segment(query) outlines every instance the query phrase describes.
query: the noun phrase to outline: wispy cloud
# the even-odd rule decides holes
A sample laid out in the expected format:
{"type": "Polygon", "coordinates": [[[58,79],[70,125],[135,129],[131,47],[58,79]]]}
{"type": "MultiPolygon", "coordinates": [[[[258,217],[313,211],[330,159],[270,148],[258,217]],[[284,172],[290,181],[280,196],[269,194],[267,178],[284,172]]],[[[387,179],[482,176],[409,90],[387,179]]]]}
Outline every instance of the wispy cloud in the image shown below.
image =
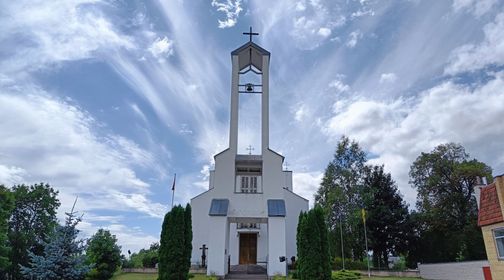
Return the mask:
{"type": "Polygon", "coordinates": [[[450,74],[457,74],[463,72],[479,70],[480,69],[490,65],[504,65],[504,13],[501,13],[496,16],[494,21],[485,25],[483,30],[485,36],[483,42],[476,44],[466,44],[454,50],[448,65],[445,69],[445,73],[450,74]]]}
{"type": "Polygon", "coordinates": [[[227,28],[235,26],[237,22],[240,12],[243,10],[241,6],[241,0],[226,0],[222,1],[216,0],[212,0],[211,5],[216,8],[218,12],[223,12],[227,18],[224,20],[218,20],[219,28],[227,28]]]}
{"type": "Polygon", "coordinates": [[[155,167],[157,161],[154,156],[130,140],[110,133],[102,135],[98,131],[99,124],[85,111],[64,101],[51,97],[44,91],[31,87],[25,87],[14,90],[0,89],[0,116],[4,121],[0,132],[3,169],[2,182],[8,184],[45,181],[51,183],[61,192],[63,197],[78,195],[82,197],[86,210],[107,209],[112,206],[119,211],[141,212],[158,218],[165,209],[162,205],[149,201],[149,183],[139,178],[134,169],[139,168],[151,169],[155,167]]]}
{"type": "Polygon", "coordinates": [[[49,2],[41,1],[37,2],[29,1],[11,1],[5,2],[1,5],[2,13],[9,16],[0,16],[0,24],[2,28],[0,39],[6,49],[11,49],[11,53],[0,61],[0,72],[13,74],[55,65],[61,62],[89,58],[102,50],[112,50],[120,48],[133,49],[135,45],[131,37],[120,34],[109,20],[96,7],[100,5],[100,1],[90,0],[84,1],[53,1],[49,2]]]}
{"type": "Polygon", "coordinates": [[[148,49],[152,55],[160,61],[162,62],[168,57],[174,54],[174,48],[173,46],[174,42],[166,37],[160,38],[159,36],[151,45],[148,49]]]}
{"type": "Polygon", "coordinates": [[[346,46],[350,48],[354,48],[357,44],[358,42],[363,36],[362,32],[360,30],[356,30],[356,31],[351,32],[348,37],[348,39],[346,43],[346,46]]]}

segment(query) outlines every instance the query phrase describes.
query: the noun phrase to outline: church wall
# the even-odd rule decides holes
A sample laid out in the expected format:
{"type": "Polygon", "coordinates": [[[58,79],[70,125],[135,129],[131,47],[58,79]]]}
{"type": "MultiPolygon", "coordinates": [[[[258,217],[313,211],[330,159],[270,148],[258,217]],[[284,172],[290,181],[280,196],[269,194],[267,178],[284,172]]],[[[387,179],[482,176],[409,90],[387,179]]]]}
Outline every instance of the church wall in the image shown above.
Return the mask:
{"type": "Polygon", "coordinates": [[[192,224],[193,234],[191,264],[198,265],[201,263],[201,250],[198,249],[205,243],[209,247],[208,232],[208,228],[210,227],[208,214],[209,212],[211,200],[211,195],[212,191],[210,190],[192,199],[191,198],[192,216],[192,224]]]}
{"type": "Polygon", "coordinates": [[[285,176],[282,169],[282,160],[283,160],[281,156],[269,150],[267,150],[263,155],[263,191],[264,195],[270,199],[276,198],[281,199],[283,198],[283,189],[285,186],[285,176]]]}
{"type": "Polygon", "coordinates": [[[230,149],[228,149],[215,156],[215,169],[213,177],[214,191],[214,198],[225,198],[230,196],[228,195],[234,192],[235,168],[235,156],[230,149]]]}
{"type": "Polygon", "coordinates": [[[287,258],[290,263],[291,256],[296,256],[297,260],[297,249],[296,242],[297,226],[300,212],[303,211],[305,212],[308,211],[308,200],[298,196],[290,191],[284,190],[285,199],[286,205],[286,241],[287,258]]]}
{"type": "Polygon", "coordinates": [[[293,190],[292,183],[292,171],[283,171],[283,173],[285,177],[285,185],[284,185],[287,189],[292,191],[293,190]]]}

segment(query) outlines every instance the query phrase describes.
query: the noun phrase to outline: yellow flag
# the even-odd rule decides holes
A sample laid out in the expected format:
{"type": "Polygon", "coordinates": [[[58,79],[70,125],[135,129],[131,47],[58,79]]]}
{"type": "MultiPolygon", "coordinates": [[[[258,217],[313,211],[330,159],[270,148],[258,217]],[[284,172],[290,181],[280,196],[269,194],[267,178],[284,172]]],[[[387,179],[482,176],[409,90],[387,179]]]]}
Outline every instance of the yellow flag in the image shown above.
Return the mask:
{"type": "Polygon", "coordinates": [[[366,221],[366,212],[364,208],[362,208],[361,211],[363,223],[367,222],[366,221]]]}

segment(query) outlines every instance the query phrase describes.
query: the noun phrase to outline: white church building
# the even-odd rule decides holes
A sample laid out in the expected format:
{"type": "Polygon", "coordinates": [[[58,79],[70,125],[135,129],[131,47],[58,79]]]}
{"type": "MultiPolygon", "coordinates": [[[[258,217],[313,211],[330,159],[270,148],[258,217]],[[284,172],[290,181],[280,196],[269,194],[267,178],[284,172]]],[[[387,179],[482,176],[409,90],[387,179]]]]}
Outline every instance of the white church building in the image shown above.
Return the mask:
{"type": "Polygon", "coordinates": [[[300,211],[308,211],[308,200],[294,193],[292,183],[292,172],[283,170],[284,157],[269,148],[269,73],[270,53],[252,41],[252,35],[258,35],[251,31],[246,35],[250,35],[250,41],[232,52],[231,112],[229,138],[229,147],[214,156],[215,168],[210,171],[208,190],[191,199],[193,236],[191,261],[193,265],[203,265],[203,252],[208,275],[226,276],[232,267],[240,265],[259,265],[265,268],[269,276],[287,274],[287,261],[297,254],[296,241],[297,224],[300,211]],[[238,149],[238,130],[239,100],[241,94],[261,94],[261,145],[260,154],[239,154],[238,149]],[[245,79],[252,73],[258,76],[260,82],[251,83],[245,79]]]}

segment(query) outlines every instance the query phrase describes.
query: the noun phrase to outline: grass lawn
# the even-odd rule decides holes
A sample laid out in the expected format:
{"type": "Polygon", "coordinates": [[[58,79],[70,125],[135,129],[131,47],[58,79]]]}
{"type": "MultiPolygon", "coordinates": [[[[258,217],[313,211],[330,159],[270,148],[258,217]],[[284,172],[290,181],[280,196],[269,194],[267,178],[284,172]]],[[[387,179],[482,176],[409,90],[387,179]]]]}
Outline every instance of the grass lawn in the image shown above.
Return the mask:
{"type": "MultiPolygon", "coordinates": [[[[136,273],[123,273],[113,277],[112,280],[156,280],[158,276],[157,274],[136,273]]],[[[197,280],[207,280],[206,275],[196,274],[194,278],[190,279],[197,280]]]]}
{"type": "MultiPolygon", "coordinates": [[[[133,273],[123,273],[113,277],[112,280],[156,280],[158,275],[156,274],[133,273]]],[[[373,277],[369,278],[366,276],[361,276],[362,280],[368,279],[377,280],[420,280],[420,278],[402,277],[373,277]]],[[[196,274],[194,278],[191,279],[196,280],[205,280],[207,279],[205,275],[197,274],[196,274]]],[[[289,276],[288,280],[292,279],[289,276]]]]}

